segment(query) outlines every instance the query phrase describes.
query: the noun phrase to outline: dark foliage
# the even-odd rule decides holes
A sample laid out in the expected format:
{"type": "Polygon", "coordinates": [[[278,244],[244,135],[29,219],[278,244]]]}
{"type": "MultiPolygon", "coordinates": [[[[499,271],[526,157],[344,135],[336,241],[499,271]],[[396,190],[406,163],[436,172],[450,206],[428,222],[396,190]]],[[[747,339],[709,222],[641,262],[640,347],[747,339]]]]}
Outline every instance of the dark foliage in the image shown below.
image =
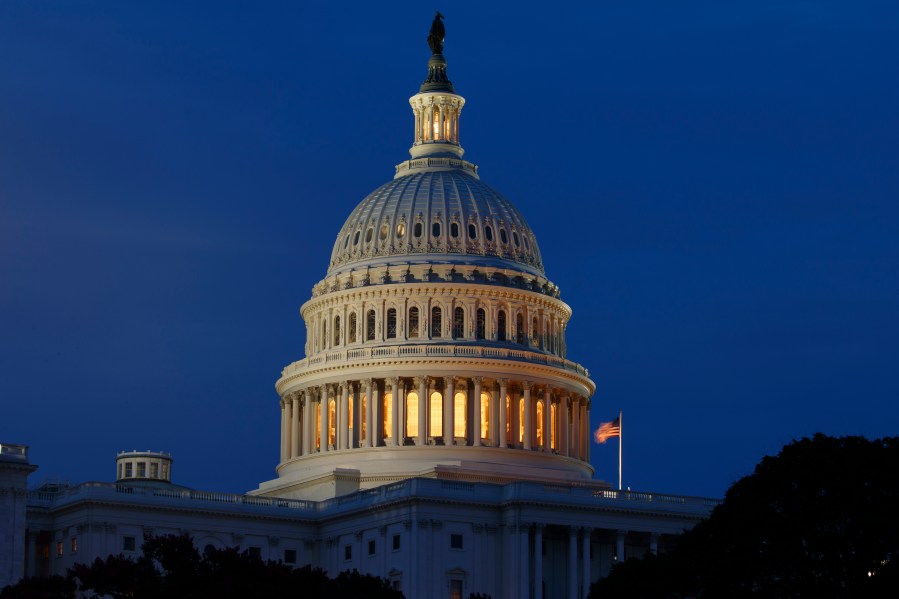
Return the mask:
{"type": "Polygon", "coordinates": [[[614,567],[610,575],[591,586],[591,596],[638,597],[862,597],[899,596],[899,509],[899,437],[872,441],[859,437],[832,438],[820,434],[786,445],[777,457],[764,457],[753,473],[734,484],[710,517],[682,536],[674,549],[665,555],[627,561],[614,567]]]}
{"type": "Polygon", "coordinates": [[[72,579],[56,575],[48,578],[25,578],[15,585],[8,586],[0,591],[0,599],[76,599],[76,585],[72,579]]]}

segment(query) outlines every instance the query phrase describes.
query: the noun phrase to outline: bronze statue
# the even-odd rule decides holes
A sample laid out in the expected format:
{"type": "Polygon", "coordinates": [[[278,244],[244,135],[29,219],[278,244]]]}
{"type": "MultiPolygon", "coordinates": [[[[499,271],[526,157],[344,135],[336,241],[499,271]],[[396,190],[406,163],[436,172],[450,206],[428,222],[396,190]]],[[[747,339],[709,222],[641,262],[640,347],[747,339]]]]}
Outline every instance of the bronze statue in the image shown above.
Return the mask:
{"type": "Polygon", "coordinates": [[[433,55],[434,54],[441,54],[443,49],[443,44],[445,37],[445,29],[442,21],[443,15],[438,11],[437,11],[428,36],[428,43],[433,55]]]}

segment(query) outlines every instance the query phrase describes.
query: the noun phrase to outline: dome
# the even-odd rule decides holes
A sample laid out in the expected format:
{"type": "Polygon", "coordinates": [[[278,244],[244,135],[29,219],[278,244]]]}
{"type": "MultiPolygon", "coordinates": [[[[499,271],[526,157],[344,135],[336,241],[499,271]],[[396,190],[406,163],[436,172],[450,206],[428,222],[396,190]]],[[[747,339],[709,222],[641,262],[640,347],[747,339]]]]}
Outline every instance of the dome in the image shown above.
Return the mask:
{"type": "Polygon", "coordinates": [[[351,213],[338,235],[332,252],[328,275],[336,275],[355,269],[388,265],[409,265],[425,263],[474,265],[488,268],[511,269],[537,276],[543,275],[542,259],[534,234],[521,214],[505,197],[478,179],[471,163],[449,158],[424,158],[399,165],[397,178],[383,185],[367,196],[351,213]],[[423,166],[407,164],[423,162],[423,166]],[[435,162],[441,166],[428,165],[435,162]]]}

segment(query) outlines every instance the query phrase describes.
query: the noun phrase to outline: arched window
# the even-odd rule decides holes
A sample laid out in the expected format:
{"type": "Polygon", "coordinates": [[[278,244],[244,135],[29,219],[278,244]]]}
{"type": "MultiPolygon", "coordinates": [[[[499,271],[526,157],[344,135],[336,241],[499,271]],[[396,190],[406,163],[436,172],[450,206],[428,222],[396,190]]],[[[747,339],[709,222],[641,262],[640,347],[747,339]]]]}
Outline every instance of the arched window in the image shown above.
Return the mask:
{"type": "Polygon", "coordinates": [[[348,333],[349,337],[348,342],[351,343],[355,343],[357,334],[357,317],[355,311],[349,315],[349,329],[348,333]]]}
{"type": "Polygon", "coordinates": [[[396,308],[390,308],[387,312],[387,338],[391,339],[396,338],[397,334],[397,329],[396,308]]]}
{"type": "Polygon", "coordinates": [[[499,310],[497,317],[497,339],[500,341],[507,341],[507,333],[506,312],[503,310],[499,310]]]}
{"type": "Polygon", "coordinates": [[[505,432],[507,441],[507,445],[511,446],[513,442],[512,435],[512,402],[511,397],[507,394],[505,399],[506,421],[506,430],[505,432]]]}
{"type": "Polygon", "coordinates": [[[532,320],[531,337],[532,335],[532,345],[539,346],[538,330],[538,320],[535,316],[532,320]]]}
{"type": "Polygon", "coordinates": [[[557,423],[557,403],[551,403],[551,410],[550,414],[551,418],[550,433],[551,449],[557,449],[557,432],[558,428],[557,423]]]}
{"type": "Polygon", "coordinates": [[[333,330],[334,332],[334,336],[333,345],[335,346],[340,345],[340,336],[341,332],[340,323],[340,316],[336,316],[334,322],[333,330]]]}
{"type": "Polygon", "coordinates": [[[367,312],[367,322],[366,339],[370,341],[375,339],[375,327],[376,321],[375,310],[372,309],[367,312]]]}
{"type": "Polygon", "coordinates": [[[476,240],[477,238],[477,229],[476,225],[472,223],[468,225],[468,235],[471,240],[476,240]]]}
{"type": "Polygon", "coordinates": [[[336,404],[335,400],[329,400],[328,405],[328,445],[333,447],[336,443],[336,404]]]}
{"type": "Polygon", "coordinates": [[[480,340],[485,339],[486,325],[486,314],[484,308],[478,308],[476,315],[477,319],[476,326],[476,338],[480,340]]]}
{"type": "Polygon", "coordinates": [[[351,393],[347,402],[347,427],[349,430],[349,439],[353,439],[353,411],[354,397],[352,393],[351,393]]]}
{"type": "Polygon", "coordinates": [[[361,419],[360,434],[359,441],[363,441],[367,439],[367,424],[366,419],[364,416],[367,413],[367,395],[363,394],[360,400],[360,412],[363,416],[361,419]]]}
{"type": "Polygon", "coordinates": [[[383,436],[385,439],[393,436],[392,421],[392,392],[389,391],[384,393],[382,404],[382,409],[381,413],[383,416],[383,436]]]}
{"type": "Polygon", "coordinates": [[[327,321],[323,319],[322,323],[321,336],[321,350],[327,349],[327,321]]]}
{"type": "Polygon", "coordinates": [[[537,446],[542,446],[544,437],[544,403],[541,399],[536,402],[536,442],[537,446]]]}
{"type": "Polygon", "coordinates": [[[490,423],[490,404],[491,398],[489,392],[481,391],[481,412],[479,420],[480,420],[480,434],[482,439],[488,439],[490,436],[491,421],[490,423]]]}
{"type": "Polygon", "coordinates": [[[493,231],[492,229],[489,225],[485,227],[485,236],[487,241],[489,242],[493,241],[493,231]]]}
{"type": "Polygon", "coordinates": [[[437,307],[433,307],[431,313],[431,337],[438,338],[442,336],[442,315],[441,308],[437,307]]]}
{"type": "Polygon", "coordinates": [[[524,424],[525,420],[524,409],[525,411],[524,401],[523,397],[518,400],[519,419],[518,420],[519,426],[519,430],[517,431],[518,437],[517,435],[516,443],[522,443],[524,438],[525,432],[524,424]]]}
{"type": "Polygon", "coordinates": [[[453,433],[454,437],[465,437],[466,433],[466,394],[462,391],[457,391],[454,396],[454,429],[453,433]]]}
{"type": "Polygon", "coordinates": [[[442,407],[442,393],[435,391],[430,394],[429,409],[430,414],[429,425],[429,436],[434,437],[440,437],[442,434],[442,424],[443,420],[442,407]]]}
{"type": "Polygon", "coordinates": [[[408,337],[413,338],[417,338],[419,335],[419,307],[410,307],[408,315],[409,320],[408,325],[408,337]]]}
{"type": "Polygon", "coordinates": [[[516,340],[518,344],[524,344],[525,342],[524,320],[522,314],[519,313],[516,317],[516,340]]]}
{"type": "Polygon", "coordinates": [[[502,243],[504,244],[508,243],[508,241],[507,234],[505,229],[501,228],[500,231],[500,238],[502,243]]]}
{"type": "Polygon", "coordinates": [[[453,328],[453,338],[460,338],[464,337],[464,333],[465,329],[464,324],[464,309],[461,307],[456,307],[454,311],[453,328]]]}
{"type": "Polygon", "coordinates": [[[405,428],[407,437],[416,437],[418,434],[418,411],[419,405],[417,392],[412,391],[407,394],[406,401],[406,419],[405,428]]]}
{"type": "Polygon", "coordinates": [[[315,422],[314,429],[315,440],[314,441],[316,450],[321,451],[321,410],[317,408],[314,411],[315,415],[314,418],[315,422]]]}

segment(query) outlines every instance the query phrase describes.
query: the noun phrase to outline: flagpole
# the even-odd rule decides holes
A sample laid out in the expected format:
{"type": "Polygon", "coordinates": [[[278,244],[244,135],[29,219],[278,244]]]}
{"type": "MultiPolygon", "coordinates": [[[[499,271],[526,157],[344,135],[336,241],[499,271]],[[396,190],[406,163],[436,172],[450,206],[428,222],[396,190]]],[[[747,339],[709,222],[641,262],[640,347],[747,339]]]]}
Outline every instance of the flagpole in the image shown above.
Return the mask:
{"type": "Polygon", "coordinates": [[[618,463],[619,475],[618,479],[619,485],[619,491],[623,490],[622,489],[622,449],[623,433],[623,429],[622,411],[619,412],[619,450],[618,463]]]}

